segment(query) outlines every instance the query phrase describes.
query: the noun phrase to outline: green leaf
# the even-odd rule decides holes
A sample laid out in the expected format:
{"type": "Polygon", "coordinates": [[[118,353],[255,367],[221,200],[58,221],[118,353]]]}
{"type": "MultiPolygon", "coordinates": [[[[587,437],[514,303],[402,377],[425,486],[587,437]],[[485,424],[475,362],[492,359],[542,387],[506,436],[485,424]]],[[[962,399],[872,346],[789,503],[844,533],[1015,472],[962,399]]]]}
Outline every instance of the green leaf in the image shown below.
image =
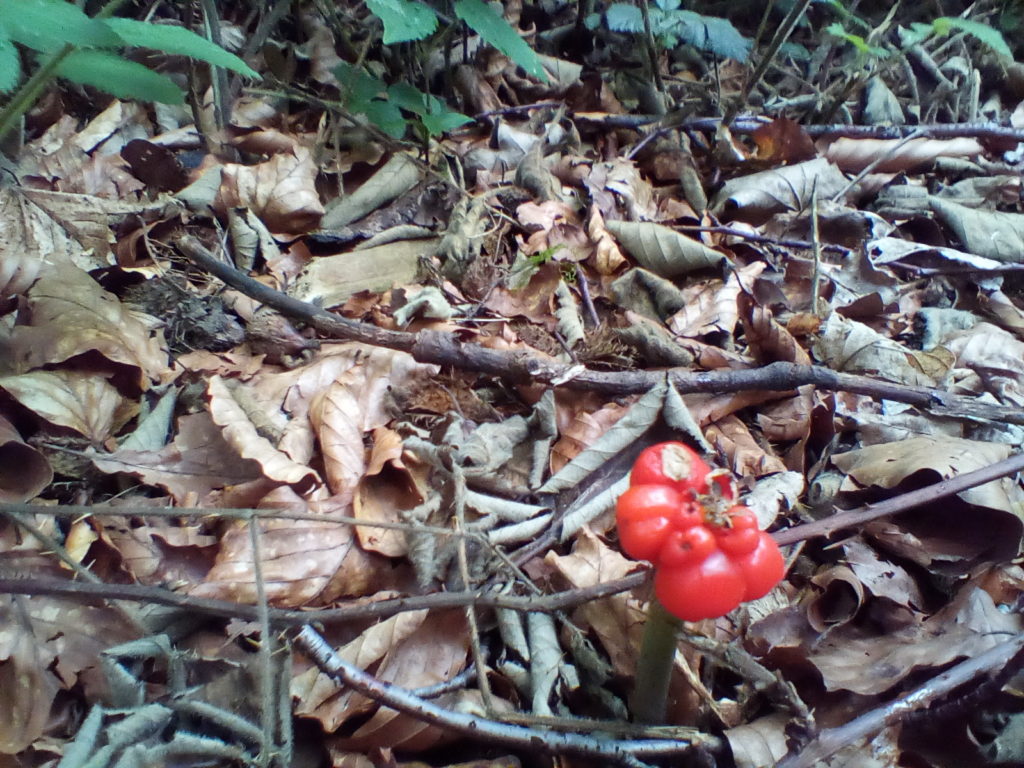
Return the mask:
{"type": "Polygon", "coordinates": [[[427,100],[424,93],[408,83],[401,82],[390,86],[387,90],[388,100],[399,107],[420,115],[427,114],[428,110],[427,100]]]}
{"type": "Polygon", "coordinates": [[[447,110],[439,100],[432,96],[427,98],[432,100],[430,113],[423,115],[421,119],[428,132],[432,135],[438,135],[454,129],[472,121],[472,118],[460,113],[447,110]]]}
{"type": "Polygon", "coordinates": [[[1002,34],[997,30],[983,23],[971,20],[954,17],[941,17],[934,20],[933,26],[937,35],[947,35],[952,28],[959,29],[970,35],[991,48],[997,53],[1012,59],[1013,55],[1002,34]]]}
{"type": "Polygon", "coordinates": [[[642,17],[639,9],[633,4],[618,2],[610,5],[605,13],[609,30],[620,32],[637,33],[643,31],[642,17]]]}
{"type": "Polygon", "coordinates": [[[887,58],[888,52],[883,48],[875,46],[870,46],[864,38],[858,35],[847,33],[839,23],[834,23],[828,27],[824,31],[829,34],[842,39],[854,46],[862,54],[874,56],[880,58],[887,58]]]}
{"type": "Polygon", "coordinates": [[[437,27],[437,16],[431,8],[421,3],[407,0],[367,0],[367,5],[372,13],[382,20],[384,26],[383,43],[388,44],[422,39],[433,33],[437,27]]]}
{"type": "Polygon", "coordinates": [[[739,33],[729,20],[720,17],[706,16],[690,11],[677,11],[678,16],[685,23],[680,36],[684,41],[696,47],[710,52],[721,58],[732,58],[742,62],[747,60],[752,45],[751,41],[739,33]]]}
{"type": "Polygon", "coordinates": [[[383,96],[388,89],[382,80],[371,76],[362,69],[353,67],[350,63],[342,61],[331,72],[344,87],[346,104],[349,109],[357,113],[364,113],[367,105],[374,100],[383,96]]]}
{"type": "Polygon", "coordinates": [[[398,139],[404,136],[408,124],[398,107],[388,102],[380,100],[376,100],[368,103],[362,112],[370,122],[392,137],[398,139]]]}
{"type": "Polygon", "coordinates": [[[183,103],[184,99],[181,91],[172,80],[149,69],[144,66],[109,53],[89,50],[78,50],[70,53],[61,63],[57,71],[58,75],[74,82],[90,85],[120,98],[175,104],[183,103]]]}
{"type": "Polygon", "coordinates": [[[77,6],[63,0],[0,0],[0,24],[5,27],[10,38],[32,49],[44,52],[52,52],[65,44],[94,47],[117,47],[124,44],[120,37],[100,21],[90,18],[77,6]]]}
{"type": "Polygon", "coordinates": [[[258,74],[247,65],[243,60],[190,30],[183,27],[142,22],[124,18],[110,18],[103,21],[111,30],[122,38],[127,45],[149,48],[173,54],[183,55],[234,71],[251,78],[258,78],[258,74]]]}
{"type": "Polygon", "coordinates": [[[20,79],[21,74],[20,59],[19,53],[8,36],[4,28],[0,25],[0,93],[6,93],[14,89],[20,79]]]}
{"type": "Polygon", "coordinates": [[[548,81],[538,56],[505,19],[500,16],[495,10],[481,0],[456,0],[455,7],[456,16],[462,20],[486,42],[504,54],[531,75],[544,82],[548,81]]]}

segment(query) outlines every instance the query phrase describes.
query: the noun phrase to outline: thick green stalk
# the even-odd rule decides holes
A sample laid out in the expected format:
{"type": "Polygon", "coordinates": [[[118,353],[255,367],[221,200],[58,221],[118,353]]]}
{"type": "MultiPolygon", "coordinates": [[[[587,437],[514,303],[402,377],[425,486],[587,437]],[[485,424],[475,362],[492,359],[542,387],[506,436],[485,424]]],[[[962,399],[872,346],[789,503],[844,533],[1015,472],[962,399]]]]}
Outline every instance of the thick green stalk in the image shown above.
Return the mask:
{"type": "Polygon", "coordinates": [[[635,686],[630,705],[636,721],[651,724],[663,724],[666,718],[667,700],[674,660],[678,645],[678,634],[683,622],[669,613],[655,597],[650,602],[635,679],[635,686]]]}

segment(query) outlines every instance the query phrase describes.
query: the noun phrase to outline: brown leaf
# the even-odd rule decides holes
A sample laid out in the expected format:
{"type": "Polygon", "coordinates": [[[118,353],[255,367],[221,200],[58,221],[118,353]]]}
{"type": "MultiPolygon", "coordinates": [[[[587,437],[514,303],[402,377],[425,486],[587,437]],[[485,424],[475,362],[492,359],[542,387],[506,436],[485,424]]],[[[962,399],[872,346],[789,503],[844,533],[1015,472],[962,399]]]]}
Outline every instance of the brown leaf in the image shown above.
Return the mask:
{"type": "MultiPolygon", "coordinates": [[[[293,460],[258,430],[258,424],[254,423],[242,402],[218,375],[210,378],[207,389],[211,419],[221,427],[226,442],[244,459],[251,459],[259,463],[266,477],[272,480],[296,486],[296,490],[302,495],[320,484],[320,478],[314,470],[293,460]]],[[[253,407],[259,406],[253,402],[253,407]]]]}
{"type": "MultiPolygon", "coordinates": [[[[627,595],[618,595],[584,604],[574,612],[574,620],[592,628],[608,654],[616,673],[627,677],[635,674],[636,658],[644,623],[644,612],[638,600],[627,595]]],[[[585,527],[577,537],[572,554],[561,556],[549,551],[543,561],[556,570],[570,588],[586,587],[620,578],[636,570],[639,564],[626,558],[603,542],[585,527]]]]}
{"type": "Polygon", "coordinates": [[[111,436],[135,415],[136,405],[125,400],[109,382],[106,376],[73,371],[34,371],[16,376],[0,377],[0,387],[39,417],[57,425],[72,429],[98,445],[111,436]]]}
{"type": "Polygon", "coordinates": [[[136,385],[144,390],[166,371],[168,358],[161,333],[155,329],[155,319],[128,310],[117,298],[103,290],[88,274],[74,266],[57,265],[34,284],[28,293],[29,325],[16,325],[11,338],[11,353],[24,371],[64,362],[75,356],[94,350],[110,361],[136,369],[136,385]]]}
{"type": "Polygon", "coordinates": [[[121,450],[91,457],[94,464],[101,472],[114,473],[121,472],[137,476],[148,484],[162,487],[172,494],[178,504],[188,506],[190,500],[203,499],[216,489],[250,482],[264,477],[257,462],[240,458],[224,440],[218,428],[206,412],[180,417],[178,433],[172,443],[157,451],[121,450]]]}
{"type": "MultiPolygon", "coordinates": [[[[449,679],[464,668],[469,647],[468,628],[463,611],[457,609],[432,613],[415,632],[391,648],[377,671],[377,678],[408,689],[432,685],[449,679]]],[[[444,736],[445,730],[389,708],[378,708],[373,717],[342,743],[350,749],[365,749],[384,746],[414,750],[426,749],[438,742],[444,736]]]]}
{"type": "Polygon", "coordinates": [[[310,151],[302,147],[295,147],[292,151],[275,155],[265,162],[252,166],[228,164],[223,167],[218,202],[222,208],[242,206],[251,209],[272,232],[303,233],[318,227],[324,211],[315,186],[317,170],[310,151]]]}
{"type": "Polygon", "coordinates": [[[971,588],[962,608],[954,604],[928,619],[881,635],[870,634],[861,627],[851,624],[835,629],[820,642],[810,656],[810,661],[820,670],[826,690],[846,690],[865,695],[881,694],[918,669],[942,666],[958,658],[978,655],[1000,643],[999,636],[1005,633],[1019,633],[1023,625],[1019,616],[1001,613],[982,590],[971,588]]]}
{"type": "MultiPolygon", "coordinates": [[[[109,647],[136,637],[136,632],[118,609],[88,605],[73,597],[38,595],[30,597],[5,595],[0,598],[0,754],[16,754],[36,741],[48,726],[53,703],[60,691],[69,691],[80,684],[90,697],[99,696],[100,653],[109,647]]],[[[6,575],[65,580],[67,576],[54,559],[26,552],[0,553],[0,571],[6,575]]]]}
{"type": "Polygon", "coordinates": [[[0,415],[0,503],[23,503],[37,496],[53,479],[53,471],[44,455],[24,442],[16,429],[6,418],[0,415]]]}
{"type": "MultiPolygon", "coordinates": [[[[268,602],[281,607],[300,607],[327,603],[342,595],[362,595],[375,578],[380,563],[359,549],[350,524],[310,520],[264,519],[259,521],[262,574],[268,602]]],[[[256,591],[251,534],[247,523],[238,523],[231,526],[222,537],[215,563],[203,582],[190,588],[189,594],[248,603],[256,602],[256,591]]],[[[267,505],[282,506],[282,500],[295,511],[334,513],[344,512],[346,508],[334,502],[307,505],[284,488],[279,490],[264,500],[267,505]]]]}

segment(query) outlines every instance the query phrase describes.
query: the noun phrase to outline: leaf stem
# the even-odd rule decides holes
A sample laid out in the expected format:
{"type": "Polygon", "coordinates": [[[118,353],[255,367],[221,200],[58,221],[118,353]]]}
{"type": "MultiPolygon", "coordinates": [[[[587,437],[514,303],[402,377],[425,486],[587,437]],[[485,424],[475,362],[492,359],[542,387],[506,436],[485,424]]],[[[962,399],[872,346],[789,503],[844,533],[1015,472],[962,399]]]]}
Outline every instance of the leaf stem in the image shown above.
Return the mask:
{"type": "Polygon", "coordinates": [[[668,692],[682,621],[668,612],[655,597],[650,601],[640,652],[631,703],[631,707],[636,721],[651,724],[663,723],[666,718],[668,692]]]}

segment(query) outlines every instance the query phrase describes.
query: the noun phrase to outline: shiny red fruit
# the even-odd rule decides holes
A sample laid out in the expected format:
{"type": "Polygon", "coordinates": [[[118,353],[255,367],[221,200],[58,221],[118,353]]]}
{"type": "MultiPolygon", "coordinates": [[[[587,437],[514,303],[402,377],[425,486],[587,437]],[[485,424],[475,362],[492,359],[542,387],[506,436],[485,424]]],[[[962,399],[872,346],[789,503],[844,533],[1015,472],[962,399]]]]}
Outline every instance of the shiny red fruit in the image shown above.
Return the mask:
{"type": "Polygon", "coordinates": [[[715,550],[697,565],[687,565],[675,568],[659,567],[655,574],[655,592],[658,599],[668,612],[685,621],[695,621],[722,616],[733,610],[742,602],[746,588],[741,570],[720,551],[715,550]]]}
{"type": "Polygon", "coordinates": [[[708,492],[707,476],[711,470],[710,466],[692,449],[680,442],[664,442],[649,447],[640,454],[633,467],[630,481],[631,485],[665,484],[671,486],[682,493],[688,493],[692,496],[708,492]]]}

